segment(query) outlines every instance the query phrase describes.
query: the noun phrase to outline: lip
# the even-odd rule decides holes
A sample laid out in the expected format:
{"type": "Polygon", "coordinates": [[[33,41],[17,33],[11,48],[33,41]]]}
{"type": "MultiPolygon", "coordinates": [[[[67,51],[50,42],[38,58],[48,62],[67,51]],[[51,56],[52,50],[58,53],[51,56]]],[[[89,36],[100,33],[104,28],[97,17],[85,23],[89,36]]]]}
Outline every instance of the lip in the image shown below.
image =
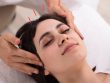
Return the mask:
{"type": "Polygon", "coordinates": [[[77,47],[75,46],[79,44],[77,43],[73,44],[68,44],[65,48],[62,54],[63,55],[68,51],[69,51],[71,47],[77,47]]]}

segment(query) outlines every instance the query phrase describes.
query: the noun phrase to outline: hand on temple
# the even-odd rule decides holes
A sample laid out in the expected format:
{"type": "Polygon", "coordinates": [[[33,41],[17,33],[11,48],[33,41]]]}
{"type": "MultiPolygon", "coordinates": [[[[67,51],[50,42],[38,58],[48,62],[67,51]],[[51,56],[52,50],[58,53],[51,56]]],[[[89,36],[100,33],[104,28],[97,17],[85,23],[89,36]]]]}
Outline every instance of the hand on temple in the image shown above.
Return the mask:
{"type": "Polygon", "coordinates": [[[66,17],[68,23],[71,28],[73,28],[73,30],[74,30],[78,33],[82,40],[83,38],[84,40],[83,36],[73,22],[74,21],[74,17],[71,11],[67,8],[61,3],[61,0],[46,0],[48,7],[49,14],[50,13],[54,13],[54,12],[58,14],[59,15],[66,17]]]}

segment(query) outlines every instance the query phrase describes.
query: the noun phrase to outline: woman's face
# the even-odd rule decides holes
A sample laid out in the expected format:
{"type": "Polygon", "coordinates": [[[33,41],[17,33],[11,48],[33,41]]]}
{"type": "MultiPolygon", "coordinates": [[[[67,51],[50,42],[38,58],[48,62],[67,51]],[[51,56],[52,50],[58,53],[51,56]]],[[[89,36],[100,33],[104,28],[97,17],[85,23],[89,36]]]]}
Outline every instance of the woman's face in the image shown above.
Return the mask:
{"type": "Polygon", "coordinates": [[[85,47],[82,40],[81,39],[77,33],[69,27],[63,23],[59,21],[52,19],[48,19],[46,20],[41,22],[37,27],[36,34],[34,38],[34,42],[38,53],[43,62],[45,67],[49,72],[54,73],[59,73],[59,74],[68,70],[72,68],[76,68],[77,65],[81,63],[80,62],[85,59],[86,52],[85,47]]]}

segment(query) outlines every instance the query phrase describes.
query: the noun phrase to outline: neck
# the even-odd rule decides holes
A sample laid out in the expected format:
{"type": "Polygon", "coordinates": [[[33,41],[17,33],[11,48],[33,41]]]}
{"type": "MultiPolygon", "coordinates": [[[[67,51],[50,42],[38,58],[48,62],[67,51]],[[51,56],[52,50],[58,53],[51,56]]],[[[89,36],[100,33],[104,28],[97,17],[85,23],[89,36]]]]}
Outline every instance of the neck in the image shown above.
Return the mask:
{"type": "Polygon", "coordinates": [[[78,68],[77,70],[73,70],[73,67],[72,69],[71,67],[72,70],[68,70],[70,71],[66,73],[63,72],[63,74],[61,74],[57,76],[56,75],[57,79],[61,82],[59,83],[101,83],[98,78],[97,78],[95,74],[88,65],[88,64],[85,63],[82,67],[81,65],[78,71],[78,68]]]}

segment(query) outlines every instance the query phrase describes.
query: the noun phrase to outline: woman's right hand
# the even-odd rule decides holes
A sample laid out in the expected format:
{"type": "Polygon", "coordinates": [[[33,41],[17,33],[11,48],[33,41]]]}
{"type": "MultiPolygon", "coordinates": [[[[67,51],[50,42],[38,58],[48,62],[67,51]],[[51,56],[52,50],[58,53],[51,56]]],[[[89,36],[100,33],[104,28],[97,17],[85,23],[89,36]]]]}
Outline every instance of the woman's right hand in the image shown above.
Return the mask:
{"type": "Polygon", "coordinates": [[[30,74],[34,73],[38,74],[38,70],[25,64],[26,63],[34,64],[39,65],[41,65],[40,61],[38,59],[35,55],[31,53],[16,47],[15,45],[18,45],[20,43],[20,39],[16,38],[15,36],[10,33],[4,33],[4,34],[0,36],[0,57],[6,64],[12,68],[27,74],[32,75],[30,74]]]}

